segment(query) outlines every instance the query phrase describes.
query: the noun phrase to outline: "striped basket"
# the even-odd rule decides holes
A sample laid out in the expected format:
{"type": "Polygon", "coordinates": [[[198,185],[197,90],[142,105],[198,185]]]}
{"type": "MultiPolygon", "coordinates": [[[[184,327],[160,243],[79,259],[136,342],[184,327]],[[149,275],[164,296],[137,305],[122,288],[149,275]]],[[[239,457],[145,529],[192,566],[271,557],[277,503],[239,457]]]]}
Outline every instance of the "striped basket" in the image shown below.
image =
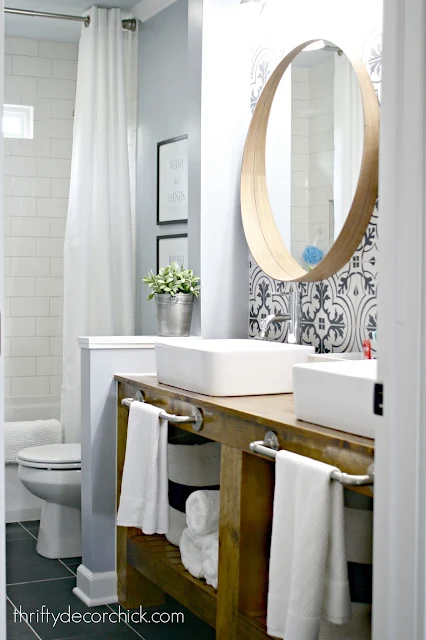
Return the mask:
{"type": "Polygon", "coordinates": [[[348,564],[348,571],[352,608],[352,618],[349,623],[342,625],[336,625],[322,621],[318,640],[371,640],[372,580],[373,503],[373,499],[350,490],[344,489],[345,509],[345,527],[346,549],[348,564]]]}
{"type": "Polygon", "coordinates": [[[202,437],[185,432],[169,424],[168,441],[168,480],[169,510],[169,531],[166,537],[171,544],[178,546],[182,532],[186,526],[185,505],[187,499],[192,492],[201,489],[220,489],[220,455],[221,451],[219,443],[212,442],[202,437]]]}

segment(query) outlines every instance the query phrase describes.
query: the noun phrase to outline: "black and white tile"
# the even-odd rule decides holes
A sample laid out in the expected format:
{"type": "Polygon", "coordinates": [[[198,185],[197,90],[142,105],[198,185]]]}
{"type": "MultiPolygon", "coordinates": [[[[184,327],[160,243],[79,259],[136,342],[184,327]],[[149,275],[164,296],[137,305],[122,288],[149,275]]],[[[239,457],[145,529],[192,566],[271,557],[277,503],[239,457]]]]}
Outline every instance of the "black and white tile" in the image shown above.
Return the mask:
{"type": "Polygon", "coordinates": [[[164,606],[146,608],[147,621],[138,623],[123,620],[119,621],[117,615],[118,605],[87,608],[72,592],[76,582],[76,570],[82,558],[69,558],[61,560],[52,560],[41,557],[36,551],[36,539],[38,532],[39,522],[8,523],[6,527],[7,592],[7,640],[111,640],[182,640],[193,637],[211,640],[215,637],[215,631],[173,599],[168,597],[164,606]],[[168,614],[183,614],[183,621],[160,624],[149,624],[153,612],[168,614]],[[41,616],[42,609],[56,616],[63,614],[55,623],[52,617],[41,616]],[[85,613],[96,614],[90,619],[81,619],[85,613]],[[66,615],[77,614],[71,622],[66,615]],[[28,615],[20,618],[19,612],[28,615]]]}
{"type": "MultiPolygon", "coordinates": [[[[326,281],[296,285],[301,289],[302,301],[302,344],[313,345],[320,352],[362,351],[362,343],[377,327],[378,247],[378,205],[374,211],[368,228],[357,250],[349,263],[334,276],[326,281]]],[[[250,255],[250,303],[249,334],[252,338],[258,334],[260,321],[268,314],[288,312],[288,298],[278,294],[290,290],[290,284],[276,281],[265,274],[250,255]]],[[[259,96],[277,62],[276,55],[270,45],[255,51],[252,59],[251,82],[251,107],[253,111],[259,96]]],[[[362,56],[368,68],[379,99],[381,82],[381,32],[375,31],[368,38],[363,50],[362,56]]],[[[286,341],[288,329],[286,325],[276,323],[271,326],[268,339],[281,342],[286,341]]]]}

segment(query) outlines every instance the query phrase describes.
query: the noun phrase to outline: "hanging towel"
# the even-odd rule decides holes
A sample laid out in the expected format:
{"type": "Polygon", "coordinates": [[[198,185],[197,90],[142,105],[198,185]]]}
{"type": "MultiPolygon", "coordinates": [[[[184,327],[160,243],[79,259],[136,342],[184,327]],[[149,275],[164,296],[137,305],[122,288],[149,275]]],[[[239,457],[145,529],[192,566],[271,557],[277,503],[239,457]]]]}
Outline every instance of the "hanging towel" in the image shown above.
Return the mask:
{"type": "Polygon", "coordinates": [[[181,536],[179,546],[182,562],[185,568],[196,578],[203,578],[204,576],[202,561],[202,540],[200,537],[196,536],[187,528],[185,528],[181,536]]]}
{"type": "Polygon", "coordinates": [[[168,532],[169,524],[168,500],[167,459],[167,421],[160,418],[161,409],[145,403],[134,402],[130,405],[126,450],[119,509],[116,522],[120,526],[141,528],[143,533],[151,535],[155,533],[164,534],[168,532]]]}
{"type": "Polygon", "coordinates": [[[201,550],[202,548],[202,564],[204,576],[207,583],[215,589],[218,587],[218,568],[219,546],[218,531],[202,537],[201,550]]]}
{"type": "Polygon", "coordinates": [[[39,446],[62,443],[62,430],[60,422],[54,419],[49,420],[40,420],[16,422],[5,422],[4,429],[5,463],[10,464],[16,463],[16,456],[22,449],[39,446]]]}
{"type": "Polygon", "coordinates": [[[188,498],[186,502],[186,518],[188,527],[194,535],[204,536],[219,530],[220,491],[216,490],[200,490],[192,493],[188,498]]]}
{"type": "Polygon", "coordinates": [[[350,619],[350,598],[345,549],[343,486],[329,477],[335,468],[323,463],[285,451],[279,451],[276,460],[276,477],[270,561],[267,624],[269,635],[287,640],[318,640],[321,614],[328,620],[336,624],[343,624],[350,619]]]}

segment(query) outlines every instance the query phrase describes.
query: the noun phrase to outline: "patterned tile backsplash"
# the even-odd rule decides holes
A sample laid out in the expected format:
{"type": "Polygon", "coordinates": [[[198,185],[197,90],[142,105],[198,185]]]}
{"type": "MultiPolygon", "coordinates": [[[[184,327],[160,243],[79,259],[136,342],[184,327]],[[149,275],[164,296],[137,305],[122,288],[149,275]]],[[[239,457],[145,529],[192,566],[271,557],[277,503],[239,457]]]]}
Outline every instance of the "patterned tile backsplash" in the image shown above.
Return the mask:
{"type": "MultiPolygon", "coordinates": [[[[265,274],[250,255],[250,319],[249,334],[252,338],[258,334],[261,319],[272,312],[276,314],[288,311],[288,297],[279,294],[290,291],[292,286],[298,286],[302,296],[302,344],[314,345],[319,352],[362,351],[362,341],[370,336],[377,326],[377,270],[378,238],[377,223],[378,219],[376,211],[360,246],[350,262],[332,278],[321,282],[293,284],[276,281],[265,274]]],[[[288,328],[287,324],[273,323],[269,333],[269,339],[282,342],[286,341],[288,328]]]]}
{"type": "MultiPolygon", "coordinates": [[[[378,245],[378,210],[375,209],[369,226],[360,245],[349,263],[333,277],[322,282],[294,284],[276,281],[265,274],[250,255],[250,307],[249,334],[252,338],[259,333],[259,324],[263,317],[271,313],[279,314],[288,311],[288,296],[279,295],[290,290],[291,286],[298,286],[302,296],[302,343],[315,346],[318,352],[349,352],[362,351],[362,343],[365,338],[372,337],[372,332],[377,329],[378,245]]],[[[276,57],[271,49],[265,48],[254,53],[252,65],[252,84],[251,105],[253,111],[261,91],[276,63],[276,57]]],[[[375,31],[365,44],[363,56],[379,98],[380,98],[381,64],[381,34],[375,31]]],[[[273,323],[269,332],[269,339],[281,342],[286,341],[288,329],[287,324],[273,323]]]]}

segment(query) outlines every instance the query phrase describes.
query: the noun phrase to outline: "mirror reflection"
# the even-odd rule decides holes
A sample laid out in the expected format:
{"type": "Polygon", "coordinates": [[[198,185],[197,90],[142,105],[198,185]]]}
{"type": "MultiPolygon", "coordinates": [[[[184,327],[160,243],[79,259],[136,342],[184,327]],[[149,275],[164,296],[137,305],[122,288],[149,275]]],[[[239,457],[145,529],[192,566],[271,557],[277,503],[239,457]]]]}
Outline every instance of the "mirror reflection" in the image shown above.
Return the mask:
{"type": "Polygon", "coordinates": [[[363,109],[358,79],[348,58],[335,44],[321,40],[310,45],[296,56],[280,83],[271,111],[266,142],[266,175],[270,201],[275,221],[284,243],[298,263],[305,269],[312,269],[330,249],[340,232],[349,212],[358,182],[363,148],[364,128],[363,109]]]}

